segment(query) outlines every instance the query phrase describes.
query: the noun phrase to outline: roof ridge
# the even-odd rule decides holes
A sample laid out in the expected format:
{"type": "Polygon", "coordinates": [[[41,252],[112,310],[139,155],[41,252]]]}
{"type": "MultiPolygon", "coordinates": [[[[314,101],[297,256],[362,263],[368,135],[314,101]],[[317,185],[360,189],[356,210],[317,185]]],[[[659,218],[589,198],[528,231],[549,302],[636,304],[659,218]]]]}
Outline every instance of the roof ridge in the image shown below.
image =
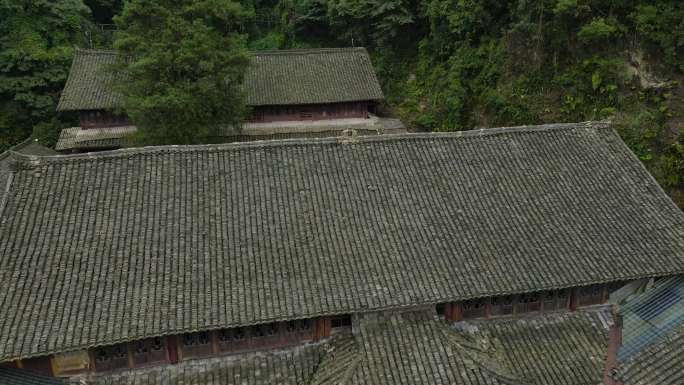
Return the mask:
{"type": "MultiPolygon", "coordinates": [[[[327,53],[346,52],[367,51],[365,47],[333,47],[329,48],[312,48],[286,49],[280,50],[276,49],[249,51],[249,53],[256,56],[263,55],[297,55],[312,54],[327,53]]],[[[113,49],[93,49],[76,47],[74,51],[80,54],[91,55],[120,55],[121,53],[113,49]]]]}
{"type": "Polygon", "coordinates": [[[390,134],[372,136],[359,136],[351,140],[345,137],[307,138],[281,139],[273,139],[256,141],[213,144],[148,146],[144,147],[127,148],[92,153],[43,156],[32,156],[16,153],[17,161],[32,159],[35,166],[40,164],[36,159],[45,162],[71,160],[80,160],[114,158],[147,154],[154,154],[178,152],[225,151],[246,149],[331,144],[360,144],[376,142],[388,142],[406,140],[418,140],[464,138],[536,132],[544,132],[583,129],[606,129],[611,127],[611,121],[589,121],[585,122],[521,126],[475,129],[464,131],[390,134]]]}
{"type": "Polygon", "coordinates": [[[17,151],[33,143],[39,143],[38,139],[33,137],[34,136],[30,136],[22,141],[15,144],[0,154],[0,160],[8,158],[11,156],[15,155],[28,156],[32,155],[22,154],[17,151]]]}
{"type": "Polygon", "coordinates": [[[326,53],[349,52],[354,52],[359,51],[367,52],[366,47],[342,47],[336,48],[304,48],[296,49],[274,50],[266,50],[250,51],[250,53],[256,56],[263,55],[296,55],[313,54],[326,53]]]}
{"type": "Polygon", "coordinates": [[[121,54],[117,51],[113,49],[93,49],[83,48],[77,47],[76,49],[75,47],[75,52],[79,54],[96,55],[118,55],[121,54]]]}

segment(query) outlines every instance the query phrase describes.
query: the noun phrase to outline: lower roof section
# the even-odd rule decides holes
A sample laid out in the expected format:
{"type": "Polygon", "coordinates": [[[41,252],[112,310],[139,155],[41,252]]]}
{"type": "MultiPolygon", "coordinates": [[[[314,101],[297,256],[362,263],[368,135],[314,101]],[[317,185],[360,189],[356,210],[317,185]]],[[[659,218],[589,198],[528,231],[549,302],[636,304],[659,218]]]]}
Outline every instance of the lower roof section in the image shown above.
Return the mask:
{"type": "Polygon", "coordinates": [[[356,317],[354,321],[354,333],[338,335],[326,343],[312,344],[288,350],[185,362],[178,365],[128,371],[112,374],[73,378],[70,382],[91,385],[178,385],[183,384],[206,385],[213,384],[236,385],[246,384],[257,385],[277,384],[286,385],[481,385],[595,385],[601,382],[607,344],[607,329],[612,321],[606,309],[597,309],[569,314],[547,314],[517,319],[507,319],[450,325],[435,316],[434,311],[421,310],[398,313],[374,313],[356,317]]]}
{"type": "Polygon", "coordinates": [[[603,124],[585,123],[436,134],[417,134],[255,142],[218,145],[153,147],[74,156],[19,159],[14,166],[0,211],[0,294],[0,357],[0,362],[156,336],[326,315],[357,313],[678,273],[684,271],[684,214],[673,204],[613,130],[603,124]]]}
{"type": "Polygon", "coordinates": [[[34,373],[19,369],[0,368],[0,385],[66,385],[68,381],[61,379],[39,375],[34,373]]]}

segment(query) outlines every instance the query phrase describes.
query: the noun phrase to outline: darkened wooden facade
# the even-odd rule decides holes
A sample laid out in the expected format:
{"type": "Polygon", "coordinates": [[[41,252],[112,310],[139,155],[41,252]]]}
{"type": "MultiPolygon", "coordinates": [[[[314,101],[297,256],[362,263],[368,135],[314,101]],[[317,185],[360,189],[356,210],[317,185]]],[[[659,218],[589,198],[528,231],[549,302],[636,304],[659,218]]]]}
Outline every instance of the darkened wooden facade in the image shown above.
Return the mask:
{"type": "Polygon", "coordinates": [[[527,293],[519,295],[510,295],[476,299],[460,302],[442,304],[438,306],[438,311],[448,319],[454,321],[459,321],[465,319],[488,318],[538,312],[578,310],[576,308],[603,304],[607,303],[610,293],[624,286],[625,282],[617,282],[605,285],[594,285],[565,289],[527,293]]]}
{"type": "Polygon", "coordinates": [[[354,118],[368,118],[369,110],[373,105],[369,102],[352,102],[350,103],[337,103],[323,104],[301,105],[277,106],[258,106],[253,108],[251,116],[247,120],[248,122],[261,123],[288,121],[303,121],[326,120],[354,118]]]}
{"type": "Polygon", "coordinates": [[[48,376],[66,377],[89,372],[106,372],[114,370],[165,364],[173,364],[186,360],[241,353],[252,351],[281,348],[324,339],[335,333],[351,326],[351,316],[339,316],[297,320],[256,325],[252,326],[191,333],[162,337],[150,338],[74,352],[2,363],[0,367],[17,368],[48,376]]]}
{"type": "Polygon", "coordinates": [[[128,117],[123,114],[117,114],[108,110],[86,110],[82,111],[79,111],[80,126],[85,129],[114,127],[125,126],[129,126],[130,124],[128,117]]]}

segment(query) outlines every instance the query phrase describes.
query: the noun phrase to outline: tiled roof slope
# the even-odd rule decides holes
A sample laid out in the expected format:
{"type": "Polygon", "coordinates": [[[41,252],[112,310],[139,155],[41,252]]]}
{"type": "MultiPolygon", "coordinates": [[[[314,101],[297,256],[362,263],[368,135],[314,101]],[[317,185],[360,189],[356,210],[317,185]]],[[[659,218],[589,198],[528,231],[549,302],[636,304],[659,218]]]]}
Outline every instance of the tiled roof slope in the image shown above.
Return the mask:
{"type": "Polygon", "coordinates": [[[684,272],[684,217],[611,128],[589,123],[453,133],[360,137],[352,140],[322,139],[256,142],[209,146],[135,149],[31,161],[17,165],[0,217],[0,294],[0,356],[0,361],[165,334],[327,314],[357,312],[684,272]]]}
{"type": "Polygon", "coordinates": [[[57,107],[57,111],[82,110],[113,109],[121,106],[122,101],[120,95],[112,89],[115,83],[125,78],[111,69],[117,60],[117,53],[113,51],[76,49],[66,84],[57,107]]]}
{"type": "Polygon", "coordinates": [[[369,56],[365,48],[346,48],[342,49],[321,49],[270,51],[254,52],[251,65],[246,73],[245,86],[247,94],[247,104],[251,106],[313,104],[356,101],[379,100],[384,98],[369,56]]]}
{"type": "Polygon", "coordinates": [[[679,328],[667,335],[657,343],[644,350],[623,365],[618,371],[617,377],[621,380],[623,385],[679,385],[684,384],[684,325],[680,325],[679,328]]]}
{"type": "Polygon", "coordinates": [[[25,370],[15,369],[0,368],[0,385],[65,385],[66,383],[64,380],[56,378],[48,377],[33,373],[25,370]]]}
{"type": "Polygon", "coordinates": [[[84,129],[80,127],[76,127],[66,128],[61,131],[58,141],[55,146],[56,150],[61,151],[76,149],[81,150],[114,149],[123,147],[127,141],[126,137],[136,131],[136,126],[121,126],[119,127],[111,127],[84,129]]]}
{"type": "MultiPolygon", "coordinates": [[[[379,100],[384,98],[367,51],[363,48],[346,48],[344,49],[321,49],[299,50],[265,51],[252,53],[252,61],[245,75],[246,104],[251,106],[272,105],[290,105],[379,100]]],[[[121,96],[112,90],[112,84],[122,79],[121,75],[115,75],[110,69],[117,59],[117,53],[110,51],[86,50],[78,49],[75,54],[69,76],[58,105],[58,111],[77,110],[112,109],[121,106],[121,96]]]]}
{"type": "Polygon", "coordinates": [[[42,156],[57,155],[58,153],[50,148],[43,146],[35,138],[27,138],[27,139],[0,154],[0,203],[2,200],[2,193],[6,184],[7,178],[11,170],[11,165],[13,161],[12,153],[17,153],[27,155],[42,156]]]}
{"type": "MultiPolygon", "coordinates": [[[[452,384],[467,385],[513,385],[523,383],[498,360],[502,358],[496,344],[487,339],[477,338],[450,330],[447,325],[428,312],[408,312],[401,314],[369,314],[361,317],[358,326],[357,345],[356,349],[359,360],[350,366],[350,373],[338,380],[326,382],[313,382],[314,385],[448,385],[452,384]]],[[[326,369],[322,367],[318,371],[326,369]]]]}
{"type": "Polygon", "coordinates": [[[230,357],[188,361],[175,365],[171,365],[126,371],[116,374],[96,375],[89,377],[75,377],[69,382],[73,385],[179,385],[187,384],[198,385],[305,385],[313,375],[322,358],[326,353],[323,345],[312,345],[284,351],[278,351],[248,354],[230,357]]]}
{"type": "Polygon", "coordinates": [[[538,315],[516,319],[512,318],[472,323],[478,328],[476,334],[497,341],[505,358],[503,361],[515,375],[524,380],[524,383],[538,385],[596,385],[602,383],[603,372],[608,346],[608,330],[613,321],[609,309],[602,309],[595,311],[538,315]]]}

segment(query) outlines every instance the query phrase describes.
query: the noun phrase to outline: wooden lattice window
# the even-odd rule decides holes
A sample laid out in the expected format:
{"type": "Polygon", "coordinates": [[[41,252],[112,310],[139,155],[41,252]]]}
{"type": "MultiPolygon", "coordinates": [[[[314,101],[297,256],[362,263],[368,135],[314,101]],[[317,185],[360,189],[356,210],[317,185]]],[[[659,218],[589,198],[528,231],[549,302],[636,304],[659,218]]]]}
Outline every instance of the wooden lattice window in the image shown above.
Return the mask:
{"type": "Polygon", "coordinates": [[[278,332],[278,325],[275,323],[268,324],[259,325],[252,327],[252,336],[256,338],[266,338],[275,336],[278,332]]]}
{"type": "Polygon", "coordinates": [[[238,328],[226,329],[218,331],[217,335],[219,350],[224,352],[229,351],[233,351],[242,349],[248,346],[250,337],[250,328],[240,327],[238,328]]]}
{"type": "Polygon", "coordinates": [[[218,338],[219,342],[223,342],[227,343],[232,342],[241,341],[247,338],[247,333],[248,329],[244,328],[234,328],[232,329],[225,329],[218,332],[218,338]]]}
{"type": "Polygon", "coordinates": [[[97,371],[106,371],[128,367],[128,351],[126,343],[110,346],[102,347],[95,349],[95,367],[97,371]]]}
{"type": "Polygon", "coordinates": [[[134,365],[141,365],[164,362],[168,360],[167,357],[164,339],[159,337],[138,341],[131,343],[131,349],[134,365]]]}
{"type": "Polygon", "coordinates": [[[302,109],[299,114],[301,119],[312,119],[313,117],[313,112],[309,109],[302,109]]]}
{"type": "Polygon", "coordinates": [[[540,293],[527,293],[520,296],[518,301],[517,308],[517,312],[519,313],[536,312],[541,310],[541,298],[540,293]]]}
{"type": "Polygon", "coordinates": [[[49,376],[53,376],[50,359],[44,356],[45,357],[40,357],[22,360],[22,368],[25,370],[49,376]]]}
{"type": "Polygon", "coordinates": [[[462,305],[463,318],[480,318],[486,316],[486,309],[487,301],[484,299],[479,299],[473,300],[463,302],[462,305]]]}
{"type": "Polygon", "coordinates": [[[592,286],[581,287],[579,290],[579,306],[587,306],[599,304],[603,303],[603,297],[604,287],[601,285],[590,285],[592,286]]]}
{"type": "Polygon", "coordinates": [[[90,357],[87,350],[78,351],[58,354],[53,355],[53,367],[56,375],[74,374],[84,372],[89,370],[91,364],[90,357]]]}
{"type": "Polygon", "coordinates": [[[199,332],[195,333],[186,334],[181,337],[181,342],[182,358],[192,358],[208,356],[212,354],[212,344],[210,332],[199,332]]]}
{"type": "Polygon", "coordinates": [[[352,323],[351,318],[351,316],[340,316],[336,317],[331,318],[331,328],[334,329],[338,328],[351,327],[352,323]]]}
{"type": "Polygon", "coordinates": [[[569,296],[568,290],[551,290],[543,293],[542,299],[543,303],[543,311],[550,311],[566,309],[568,308],[569,296]]]}
{"type": "Polygon", "coordinates": [[[507,296],[503,296],[497,297],[492,298],[490,310],[490,315],[495,316],[500,316],[513,314],[514,303],[515,301],[515,297],[511,295],[507,296]]]}

